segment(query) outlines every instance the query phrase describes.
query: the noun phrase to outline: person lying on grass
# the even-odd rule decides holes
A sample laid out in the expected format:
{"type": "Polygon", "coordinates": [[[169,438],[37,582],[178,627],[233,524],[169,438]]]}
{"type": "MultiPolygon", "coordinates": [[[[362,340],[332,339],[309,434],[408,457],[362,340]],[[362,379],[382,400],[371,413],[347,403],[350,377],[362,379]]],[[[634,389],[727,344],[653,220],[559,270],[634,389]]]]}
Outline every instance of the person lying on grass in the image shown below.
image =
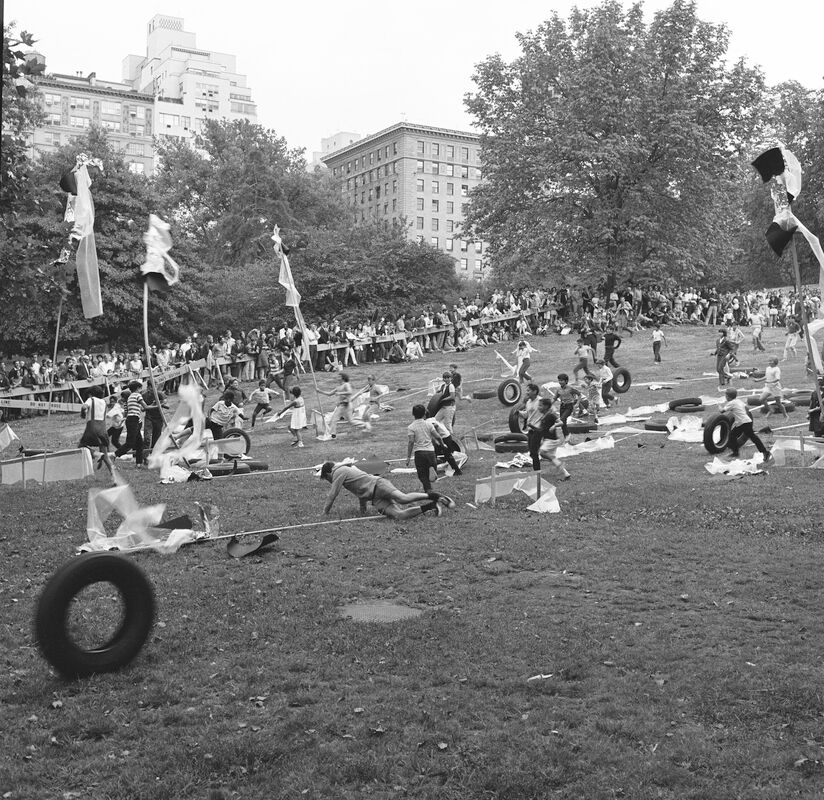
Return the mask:
{"type": "Polygon", "coordinates": [[[395,520],[407,520],[432,510],[437,516],[441,516],[444,508],[455,508],[455,501],[445,495],[433,491],[405,493],[399,490],[387,479],[369,474],[354,466],[328,461],[321,466],[320,478],[332,484],[324,509],[325,514],[329,514],[342,487],[358,497],[361,514],[366,513],[367,503],[371,500],[373,507],[381,514],[395,520]]]}

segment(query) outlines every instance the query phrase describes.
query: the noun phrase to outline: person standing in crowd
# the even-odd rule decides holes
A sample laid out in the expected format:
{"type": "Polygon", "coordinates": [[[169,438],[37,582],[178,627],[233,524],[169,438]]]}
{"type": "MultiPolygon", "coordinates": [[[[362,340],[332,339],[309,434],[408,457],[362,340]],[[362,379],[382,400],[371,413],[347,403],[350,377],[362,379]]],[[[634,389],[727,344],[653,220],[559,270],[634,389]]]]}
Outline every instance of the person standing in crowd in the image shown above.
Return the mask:
{"type": "Polygon", "coordinates": [[[750,321],[752,328],[751,334],[753,345],[753,353],[764,352],[766,350],[762,342],[762,336],[763,320],[761,314],[757,311],[750,316],[750,321]]]}
{"type": "Polygon", "coordinates": [[[144,445],[141,427],[144,414],[147,409],[147,405],[141,392],[142,382],[134,379],[129,385],[129,393],[127,401],[125,422],[126,432],[126,441],[115,451],[115,455],[118,459],[133,449],[136,466],[141,469],[144,465],[144,445]]]}
{"type": "Polygon", "coordinates": [[[661,363],[661,348],[662,342],[666,347],[667,343],[665,334],[661,329],[660,323],[655,323],[653,329],[652,336],[651,336],[654,359],[654,363],[661,363]]]}
{"type": "Polygon", "coordinates": [[[733,349],[733,345],[728,336],[728,332],[726,328],[720,328],[719,335],[715,349],[712,353],[716,358],[716,369],[719,381],[719,391],[724,391],[726,386],[731,379],[731,374],[729,369],[729,365],[733,349]]]}

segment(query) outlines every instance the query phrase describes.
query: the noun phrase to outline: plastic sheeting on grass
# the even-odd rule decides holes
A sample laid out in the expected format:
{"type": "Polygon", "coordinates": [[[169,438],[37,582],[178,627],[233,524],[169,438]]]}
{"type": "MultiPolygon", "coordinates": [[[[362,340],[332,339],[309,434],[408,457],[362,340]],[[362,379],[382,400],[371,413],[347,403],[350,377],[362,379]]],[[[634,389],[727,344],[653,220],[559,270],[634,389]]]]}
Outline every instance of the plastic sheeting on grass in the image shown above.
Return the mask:
{"type": "Polygon", "coordinates": [[[526,509],[542,513],[560,513],[560,506],[556,494],[556,487],[545,479],[541,479],[541,495],[538,497],[538,473],[518,473],[510,475],[502,475],[476,480],[475,503],[480,504],[491,501],[493,484],[496,498],[504,497],[515,491],[521,491],[535,501],[526,509]]]}

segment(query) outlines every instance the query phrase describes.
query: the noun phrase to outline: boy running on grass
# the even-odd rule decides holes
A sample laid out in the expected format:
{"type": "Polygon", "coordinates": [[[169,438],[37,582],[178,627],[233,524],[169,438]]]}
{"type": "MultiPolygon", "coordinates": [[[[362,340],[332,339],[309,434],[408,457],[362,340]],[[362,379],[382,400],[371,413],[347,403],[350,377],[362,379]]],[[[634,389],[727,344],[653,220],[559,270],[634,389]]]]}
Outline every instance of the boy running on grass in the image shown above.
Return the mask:
{"type": "Polygon", "coordinates": [[[404,493],[398,489],[387,479],[369,474],[354,466],[327,461],[321,466],[320,478],[329,482],[332,486],[325,503],[324,513],[329,514],[342,487],[358,497],[361,513],[365,513],[369,500],[379,513],[392,519],[401,521],[413,518],[428,511],[433,511],[437,516],[441,516],[444,508],[455,508],[455,502],[447,496],[436,492],[418,492],[404,493]],[[401,508],[405,505],[411,507],[401,508]]]}
{"type": "Polygon", "coordinates": [[[760,400],[762,404],[762,413],[769,415],[774,412],[770,411],[769,403],[770,399],[774,399],[782,414],[785,420],[789,417],[783,403],[783,389],[781,385],[781,371],[778,365],[778,359],[774,357],[769,360],[769,364],[765,371],[765,377],[760,379],[754,379],[758,382],[763,381],[765,385],[760,395],[760,400]]]}
{"type": "Polygon", "coordinates": [[[552,401],[548,398],[539,398],[539,415],[536,428],[540,433],[540,443],[537,454],[533,454],[533,435],[531,426],[528,434],[533,465],[533,470],[540,471],[540,459],[547,460],[560,470],[563,481],[569,480],[572,476],[565,468],[556,454],[556,450],[562,443],[557,434],[557,430],[560,426],[560,422],[552,410],[552,401]]]}
{"type": "Polygon", "coordinates": [[[721,408],[721,412],[730,413],[733,419],[732,428],[730,432],[728,443],[733,458],[738,458],[740,448],[746,440],[752,441],[758,450],[763,455],[765,464],[774,462],[770,454],[759,437],[755,433],[753,429],[753,423],[744,401],[737,398],[737,390],[730,386],[725,393],[727,401],[721,408]]]}
{"type": "Polygon", "coordinates": [[[587,375],[591,374],[588,364],[590,359],[593,355],[593,351],[590,345],[585,342],[583,338],[577,338],[577,346],[574,352],[579,361],[573,369],[573,373],[577,382],[579,379],[579,372],[582,371],[587,375]]]}
{"type": "Polygon", "coordinates": [[[278,393],[268,388],[265,380],[260,380],[257,389],[252,392],[249,398],[250,402],[254,402],[256,404],[252,414],[251,423],[252,429],[255,425],[255,421],[259,414],[268,414],[274,412],[271,403],[271,395],[277,396],[278,393]]]}
{"type": "Polygon", "coordinates": [[[561,373],[556,377],[560,385],[553,398],[559,400],[559,416],[565,441],[569,440],[569,433],[567,425],[567,420],[572,414],[576,404],[583,394],[576,388],[569,384],[569,376],[565,373],[561,373]]]}

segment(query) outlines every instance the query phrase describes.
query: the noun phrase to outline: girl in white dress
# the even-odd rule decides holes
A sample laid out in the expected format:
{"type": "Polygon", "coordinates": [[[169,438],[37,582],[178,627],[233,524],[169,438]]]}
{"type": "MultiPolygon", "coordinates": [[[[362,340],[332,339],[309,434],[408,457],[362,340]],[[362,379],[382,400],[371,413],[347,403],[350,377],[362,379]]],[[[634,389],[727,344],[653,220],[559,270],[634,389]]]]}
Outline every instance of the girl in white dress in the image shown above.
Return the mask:
{"type": "Polygon", "coordinates": [[[289,430],[294,438],[291,446],[296,446],[302,448],[305,446],[302,438],[302,429],[307,426],[307,421],[305,409],[305,403],[301,395],[301,387],[295,386],[290,389],[290,393],[294,399],[284,407],[284,411],[291,408],[292,412],[289,426],[289,430]]]}

